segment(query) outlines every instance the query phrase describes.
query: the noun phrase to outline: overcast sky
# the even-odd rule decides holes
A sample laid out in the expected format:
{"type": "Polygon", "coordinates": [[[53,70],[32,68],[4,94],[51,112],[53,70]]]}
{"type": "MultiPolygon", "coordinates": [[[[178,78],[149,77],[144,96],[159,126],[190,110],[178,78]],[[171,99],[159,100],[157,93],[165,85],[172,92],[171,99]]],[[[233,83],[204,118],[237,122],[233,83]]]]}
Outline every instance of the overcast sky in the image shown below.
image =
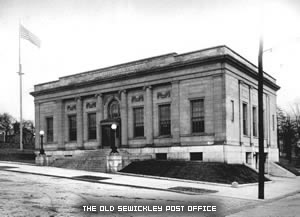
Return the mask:
{"type": "MultiPolygon", "coordinates": [[[[24,26],[40,38],[42,42],[40,49],[25,40],[21,40],[21,60],[24,74],[23,81],[23,118],[34,120],[34,108],[33,97],[29,94],[33,89],[34,84],[56,80],[60,77],[81,72],[172,52],[182,53],[225,44],[255,64],[257,63],[259,27],[262,23],[259,17],[262,1],[247,0],[123,0],[20,0],[0,0],[0,113],[7,112],[19,119],[19,77],[17,73],[18,69],[18,36],[19,18],[24,26]]],[[[300,102],[300,65],[300,0],[265,0],[263,6],[265,42],[265,49],[273,47],[272,52],[264,52],[264,70],[277,79],[277,84],[281,86],[278,96],[278,105],[287,108],[297,100],[300,102]]]]}

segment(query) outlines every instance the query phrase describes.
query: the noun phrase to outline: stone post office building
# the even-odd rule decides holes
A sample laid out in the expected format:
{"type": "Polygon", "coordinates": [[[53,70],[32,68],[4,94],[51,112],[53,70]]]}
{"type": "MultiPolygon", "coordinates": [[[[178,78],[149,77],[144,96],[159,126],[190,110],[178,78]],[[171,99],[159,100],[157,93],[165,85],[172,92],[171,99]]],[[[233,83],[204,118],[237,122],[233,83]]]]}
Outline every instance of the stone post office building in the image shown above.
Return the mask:
{"type": "MultiPolygon", "coordinates": [[[[56,81],[35,85],[33,94],[35,101],[36,149],[40,148],[39,130],[45,130],[44,140],[46,153],[50,155],[68,154],[72,155],[77,151],[109,149],[115,144],[120,151],[137,157],[147,155],[160,159],[174,159],[197,160],[233,163],[246,163],[254,165],[257,160],[258,144],[258,111],[257,88],[257,67],[226,46],[220,46],[182,54],[171,53],[118,65],[63,77],[56,81]],[[114,122],[117,126],[116,131],[110,127],[114,122]]],[[[276,110],[276,91],[280,88],[276,84],[274,78],[265,73],[264,86],[264,114],[265,150],[269,160],[278,161],[276,110]]]]}

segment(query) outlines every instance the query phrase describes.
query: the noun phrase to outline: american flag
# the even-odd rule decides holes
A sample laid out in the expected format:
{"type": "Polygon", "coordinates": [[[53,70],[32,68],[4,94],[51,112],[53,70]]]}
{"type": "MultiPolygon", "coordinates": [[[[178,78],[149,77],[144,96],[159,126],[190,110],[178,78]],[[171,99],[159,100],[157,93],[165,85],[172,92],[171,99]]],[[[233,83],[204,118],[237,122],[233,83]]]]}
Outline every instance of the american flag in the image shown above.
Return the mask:
{"type": "Polygon", "coordinates": [[[35,45],[40,48],[41,42],[39,38],[37,36],[30,32],[30,31],[20,24],[19,30],[20,32],[20,37],[29,41],[35,45]]]}

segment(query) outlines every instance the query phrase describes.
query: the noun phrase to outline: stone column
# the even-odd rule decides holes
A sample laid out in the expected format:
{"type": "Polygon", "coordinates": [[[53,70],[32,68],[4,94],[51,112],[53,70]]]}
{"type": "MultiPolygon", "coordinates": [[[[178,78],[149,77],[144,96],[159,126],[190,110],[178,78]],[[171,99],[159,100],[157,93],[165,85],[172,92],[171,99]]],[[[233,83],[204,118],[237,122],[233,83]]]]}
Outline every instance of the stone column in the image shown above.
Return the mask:
{"type": "Polygon", "coordinates": [[[243,113],[242,96],[242,87],[243,81],[240,80],[239,83],[239,91],[238,89],[239,95],[239,102],[238,100],[239,106],[239,139],[240,145],[243,145],[243,139],[242,141],[243,135],[243,113]]]}
{"type": "Polygon", "coordinates": [[[268,94],[266,94],[266,125],[267,135],[266,139],[267,137],[267,147],[269,147],[271,142],[271,134],[270,136],[272,127],[271,121],[270,108],[270,98],[268,94]]]}
{"type": "Polygon", "coordinates": [[[255,164],[254,156],[255,154],[255,150],[253,140],[254,133],[253,129],[254,125],[253,126],[254,120],[255,113],[254,115],[253,112],[253,104],[252,91],[254,90],[252,86],[249,86],[249,112],[250,116],[249,120],[250,124],[249,123],[250,129],[250,138],[251,154],[251,165],[254,169],[255,168],[254,164],[255,164]]]}
{"type": "Polygon", "coordinates": [[[81,97],[77,97],[79,98],[76,98],[76,109],[77,115],[76,113],[77,131],[77,147],[84,149],[83,138],[83,114],[82,101],[81,97]]]}
{"type": "Polygon", "coordinates": [[[86,111],[85,113],[85,107],[84,109],[85,104],[83,104],[82,107],[82,113],[83,123],[82,127],[83,131],[83,143],[87,141],[88,141],[88,115],[86,111]]]}
{"type": "Polygon", "coordinates": [[[102,94],[96,94],[97,101],[96,114],[96,118],[97,124],[96,122],[97,130],[97,142],[99,147],[102,147],[102,138],[101,125],[100,123],[103,119],[103,98],[102,94]]]}
{"type": "Polygon", "coordinates": [[[179,108],[180,104],[179,82],[180,81],[174,81],[173,83],[172,81],[171,99],[172,99],[171,106],[171,133],[173,140],[172,142],[175,144],[180,144],[180,112],[179,108]]]}
{"type": "Polygon", "coordinates": [[[128,125],[128,116],[127,99],[127,95],[126,90],[122,90],[121,93],[121,138],[121,145],[123,146],[127,146],[128,144],[128,129],[127,131],[128,125]]]}
{"type": "Polygon", "coordinates": [[[36,102],[35,103],[35,149],[37,149],[37,151],[40,147],[40,138],[39,134],[40,128],[40,104],[36,102]]]}
{"type": "Polygon", "coordinates": [[[145,133],[146,137],[146,141],[147,145],[152,145],[153,143],[153,103],[152,92],[152,88],[153,87],[149,86],[147,87],[146,88],[146,94],[145,111],[145,120],[146,120],[144,124],[145,133]]]}
{"type": "Polygon", "coordinates": [[[239,131],[240,148],[240,161],[241,163],[245,163],[245,149],[243,139],[244,136],[243,131],[243,108],[242,93],[242,89],[244,82],[240,80],[239,83],[239,127],[240,133],[239,131]]]}
{"type": "Polygon", "coordinates": [[[253,99],[252,101],[252,93],[253,87],[251,86],[249,86],[249,121],[250,123],[248,124],[250,128],[249,130],[250,134],[250,146],[254,145],[253,144],[253,122],[254,114],[251,112],[253,112],[252,103],[253,99]]]}
{"type": "Polygon", "coordinates": [[[54,134],[56,135],[56,139],[54,136],[54,140],[56,140],[58,144],[58,149],[63,150],[65,149],[64,140],[64,105],[63,100],[57,100],[56,103],[56,113],[54,118],[55,126],[56,126],[54,130],[55,131],[54,134]]]}

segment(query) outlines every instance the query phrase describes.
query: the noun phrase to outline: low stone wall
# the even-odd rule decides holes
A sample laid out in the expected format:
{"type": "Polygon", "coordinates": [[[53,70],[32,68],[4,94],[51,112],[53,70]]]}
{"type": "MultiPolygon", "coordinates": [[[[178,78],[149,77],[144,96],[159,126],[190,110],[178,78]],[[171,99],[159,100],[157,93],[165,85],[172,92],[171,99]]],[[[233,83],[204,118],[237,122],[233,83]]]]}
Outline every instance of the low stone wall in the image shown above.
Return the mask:
{"type": "Polygon", "coordinates": [[[41,166],[49,166],[54,160],[54,158],[52,157],[47,156],[44,154],[40,154],[36,156],[35,161],[36,165],[41,166]]]}

